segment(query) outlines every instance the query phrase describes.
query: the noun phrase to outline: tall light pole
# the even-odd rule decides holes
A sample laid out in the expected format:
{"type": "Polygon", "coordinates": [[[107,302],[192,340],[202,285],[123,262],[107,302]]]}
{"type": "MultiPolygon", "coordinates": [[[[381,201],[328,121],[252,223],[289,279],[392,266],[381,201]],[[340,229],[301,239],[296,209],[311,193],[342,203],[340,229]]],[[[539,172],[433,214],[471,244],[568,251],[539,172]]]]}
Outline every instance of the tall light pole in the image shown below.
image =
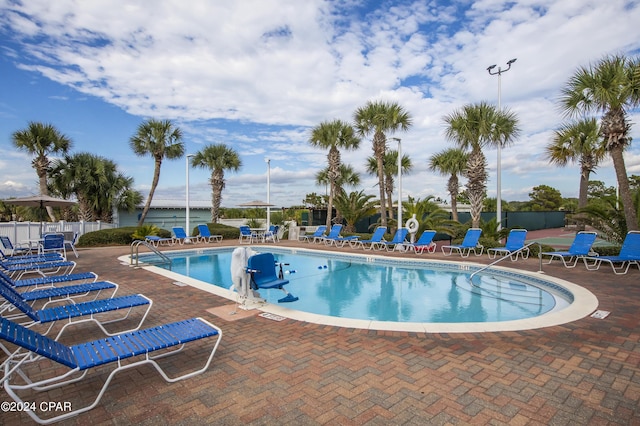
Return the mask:
{"type": "Polygon", "coordinates": [[[398,229],[402,228],[402,203],[401,205],[402,197],[402,157],[401,138],[391,138],[398,142],[398,153],[397,168],[398,166],[397,175],[398,175],[397,179],[398,183],[397,182],[398,188],[398,202],[397,213],[398,229]]]}
{"type": "Polygon", "coordinates": [[[190,209],[189,186],[189,171],[190,167],[189,160],[190,157],[194,157],[194,154],[188,154],[186,157],[186,216],[185,214],[186,222],[186,231],[187,237],[184,242],[191,242],[189,236],[191,235],[190,224],[190,209]]]}
{"type": "MultiPolygon", "coordinates": [[[[497,151],[497,193],[496,200],[497,198],[496,214],[497,226],[498,232],[502,227],[501,194],[501,144],[498,142],[497,151]]],[[[516,62],[517,58],[507,61],[507,68],[503,70],[500,66],[495,72],[496,65],[490,65],[487,69],[490,75],[498,75],[498,111],[501,112],[501,75],[510,70],[513,63],[516,62]]]]}
{"type": "Polygon", "coordinates": [[[270,225],[270,173],[270,160],[269,158],[265,158],[265,162],[267,163],[267,212],[266,229],[268,232],[270,225]]]}

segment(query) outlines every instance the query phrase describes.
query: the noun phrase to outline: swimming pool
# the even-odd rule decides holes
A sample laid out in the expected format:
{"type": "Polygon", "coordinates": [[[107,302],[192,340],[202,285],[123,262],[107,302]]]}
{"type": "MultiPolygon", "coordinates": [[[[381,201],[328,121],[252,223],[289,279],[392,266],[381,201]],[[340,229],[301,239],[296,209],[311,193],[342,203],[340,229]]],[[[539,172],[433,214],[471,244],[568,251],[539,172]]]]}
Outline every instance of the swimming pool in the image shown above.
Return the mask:
{"type": "MultiPolygon", "coordinates": [[[[583,317],[596,309],[597,301],[593,295],[580,287],[548,277],[504,268],[492,267],[489,274],[476,277],[471,285],[467,277],[481,266],[472,263],[390,258],[374,255],[354,255],[336,252],[298,249],[288,249],[262,246],[257,250],[273,252],[277,260],[290,264],[284,267],[285,277],[291,283],[285,287],[300,300],[292,303],[278,305],[276,301],[284,295],[279,290],[261,290],[259,294],[269,302],[262,310],[302,320],[360,328],[417,330],[468,331],[484,331],[498,329],[524,329],[562,323],[583,317]],[[577,294],[581,303],[574,303],[577,294]],[[578,305],[583,307],[575,312],[578,305]]],[[[230,254],[233,248],[221,249],[165,251],[173,260],[172,271],[159,271],[157,267],[152,267],[156,272],[234,300],[236,294],[228,290],[231,285],[230,270],[230,254]]],[[[140,260],[144,262],[154,262],[154,256],[141,255],[140,260]]]]}

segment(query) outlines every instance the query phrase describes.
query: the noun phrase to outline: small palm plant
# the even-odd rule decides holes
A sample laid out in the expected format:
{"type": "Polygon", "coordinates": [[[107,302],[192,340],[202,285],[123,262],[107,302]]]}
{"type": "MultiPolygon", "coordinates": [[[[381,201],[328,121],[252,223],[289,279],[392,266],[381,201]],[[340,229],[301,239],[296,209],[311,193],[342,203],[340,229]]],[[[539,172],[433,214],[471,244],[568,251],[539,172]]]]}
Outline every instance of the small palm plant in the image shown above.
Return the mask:
{"type": "Polygon", "coordinates": [[[356,223],[360,220],[375,213],[376,209],[376,201],[372,200],[376,196],[364,194],[364,191],[352,192],[348,194],[344,191],[341,191],[335,199],[336,208],[341,212],[346,222],[345,232],[354,232],[356,223]]]}
{"type": "Polygon", "coordinates": [[[139,240],[145,240],[145,236],[152,236],[150,235],[157,236],[160,232],[160,228],[155,225],[143,225],[136,228],[136,231],[132,234],[132,238],[139,240]]]}

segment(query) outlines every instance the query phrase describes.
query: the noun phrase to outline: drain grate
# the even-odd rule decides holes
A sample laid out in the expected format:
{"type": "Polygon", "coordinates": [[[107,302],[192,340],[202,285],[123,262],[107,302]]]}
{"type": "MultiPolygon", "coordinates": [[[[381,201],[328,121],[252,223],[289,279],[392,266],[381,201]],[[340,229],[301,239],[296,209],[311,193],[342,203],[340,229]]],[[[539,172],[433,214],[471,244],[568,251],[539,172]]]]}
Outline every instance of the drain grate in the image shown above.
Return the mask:
{"type": "Polygon", "coordinates": [[[259,314],[259,316],[265,318],[276,321],[281,321],[285,319],[285,317],[280,316],[273,314],[264,312],[264,313],[259,314]]]}
{"type": "Polygon", "coordinates": [[[591,317],[598,319],[604,319],[611,313],[608,311],[600,310],[596,310],[592,315],[591,313],[591,317]]]}

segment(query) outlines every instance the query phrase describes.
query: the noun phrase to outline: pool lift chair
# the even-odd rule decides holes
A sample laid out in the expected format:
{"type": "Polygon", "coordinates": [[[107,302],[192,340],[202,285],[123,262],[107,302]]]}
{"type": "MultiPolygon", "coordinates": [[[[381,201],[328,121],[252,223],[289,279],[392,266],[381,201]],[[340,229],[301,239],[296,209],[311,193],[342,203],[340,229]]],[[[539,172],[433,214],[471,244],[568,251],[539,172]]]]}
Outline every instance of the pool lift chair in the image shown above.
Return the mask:
{"type": "Polygon", "coordinates": [[[277,289],[282,290],[286,296],[278,300],[278,303],[294,302],[299,298],[294,296],[283,287],[290,282],[285,280],[282,266],[287,264],[276,262],[272,253],[261,253],[250,257],[247,264],[247,271],[250,275],[250,288],[255,291],[262,289],[277,289]],[[279,275],[276,275],[276,266],[279,266],[279,275]]]}
{"type": "Polygon", "coordinates": [[[237,303],[236,307],[246,310],[255,309],[267,303],[265,299],[260,296],[259,289],[263,288],[265,289],[276,288],[285,292],[287,296],[277,301],[281,303],[292,302],[299,299],[290,294],[282,287],[290,282],[283,279],[284,273],[282,269],[283,263],[276,263],[271,253],[264,253],[268,256],[263,256],[249,247],[237,247],[232,254],[231,264],[232,288],[238,293],[237,303]],[[279,276],[276,275],[276,265],[280,268],[279,276]]]}

